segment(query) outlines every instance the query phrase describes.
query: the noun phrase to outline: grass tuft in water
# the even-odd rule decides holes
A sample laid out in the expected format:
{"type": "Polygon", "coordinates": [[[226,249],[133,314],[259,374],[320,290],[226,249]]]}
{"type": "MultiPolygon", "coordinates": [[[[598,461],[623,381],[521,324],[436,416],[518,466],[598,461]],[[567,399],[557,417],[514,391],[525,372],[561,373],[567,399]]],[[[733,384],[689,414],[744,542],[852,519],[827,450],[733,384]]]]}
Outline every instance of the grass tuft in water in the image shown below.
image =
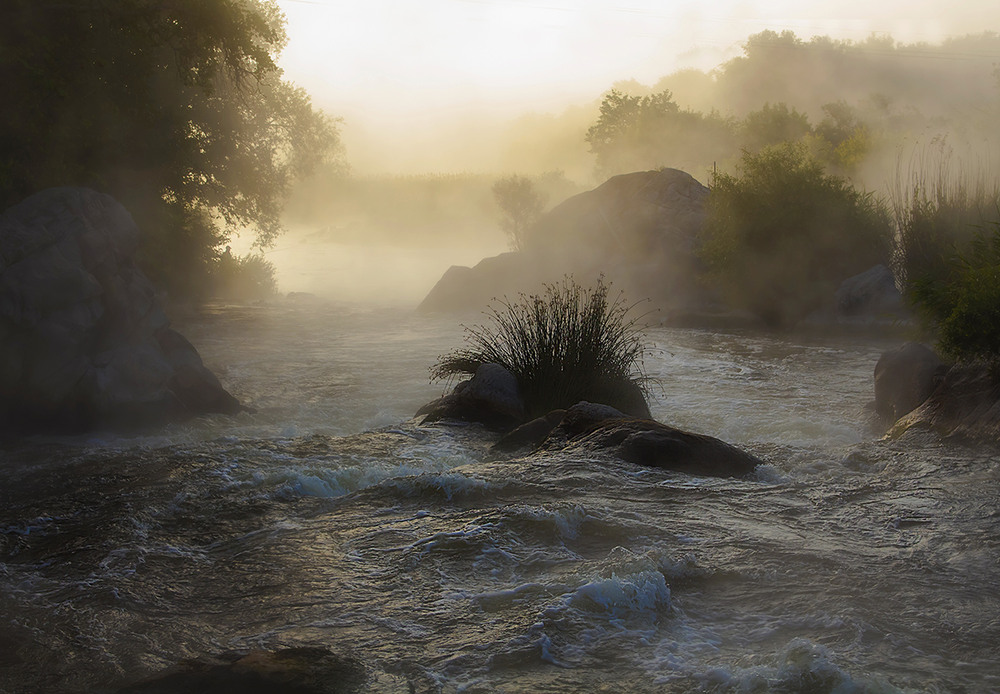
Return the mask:
{"type": "Polygon", "coordinates": [[[547,285],[542,293],[529,295],[520,294],[517,301],[495,300],[486,313],[488,323],[465,328],[467,346],[443,356],[431,369],[432,379],[439,380],[462,374],[473,374],[482,363],[498,363],[517,377],[526,408],[530,416],[539,416],[554,409],[569,407],[582,400],[604,403],[634,414],[642,414],[646,408],[645,397],[649,380],[643,368],[643,357],[648,350],[641,336],[640,316],[633,315],[636,304],[628,304],[621,292],[613,299],[609,299],[609,287],[601,278],[590,288],[581,287],[569,276],[559,284],[547,285]]]}

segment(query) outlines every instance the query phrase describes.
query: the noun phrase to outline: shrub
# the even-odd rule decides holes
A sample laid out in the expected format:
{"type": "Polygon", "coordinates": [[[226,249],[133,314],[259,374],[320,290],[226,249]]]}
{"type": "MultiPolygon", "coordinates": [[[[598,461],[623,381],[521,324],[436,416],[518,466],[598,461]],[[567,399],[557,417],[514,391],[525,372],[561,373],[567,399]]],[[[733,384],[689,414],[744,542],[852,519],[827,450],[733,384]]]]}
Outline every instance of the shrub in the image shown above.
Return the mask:
{"type": "Polygon", "coordinates": [[[982,231],[973,239],[969,254],[958,254],[951,259],[948,272],[943,278],[926,275],[913,282],[911,296],[923,316],[937,329],[939,350],[959,361],[982,360],[1000,364],[1000,221],[993,223],[992,236],[982,231]]]}
{"type": "Polygon", "coordinates": [[[259,253],[253,253],[238,257],[231,254],[231,250],[228,246],[215,263],[212,273],[215,297],[234,300],[259,300],[273,297],[277,290],[274,265],[259,253]]]}
{"type": "Polygon", "coordinates": [[[896,231],[893,265],[894,274],[905,285],[913,286],[917,282],[944,282],[953,272],[951,260],[955,254],[967,252],[978,229],[982,229],[1000,205],[1000,188],[989,184],[986,175],[973,176],[968,170],[957,170],[952,166],[951,151],[943,142],[918,154],[919,159],[907,176],[898,168],[890,197],[896,231]]]}
{"type": "Polygon", "coordinates": [[[558,285],[547,285],[541,295],[521,295],[517,302],[498,301],[485,313],[490,320],[486,325],[466,327],[466,347],[441,357],[430,372],[435,380],[459,374],[473,374],[482,363],[497,363],[509,370],[517,379],[528,414],[537,417],[556,408],[566,408],[582,400],[604,403],[634,414],[643,414],[647,381],[642,360],[647,348],[641,340],[637,317],[629,317],[634,305],[627,305],[621,292],[616,299],[609,301],[609,287],[599,280],[593,288],[584,289],[569,277],[558,285]]]}
{"type": "Polygon", "coordinates": [[[810,156],[802,143],[765,148],[759,153],[744,152],[737,174],[717,173],[713,175],[706,222],[701,240],[700,257],[707,263],[710,278],[734,306],[752,311],[769,325],[779,327],[790,325],[822,306],[841,281],[887,259],[890,235],[889,214],[875,196],[855,190],[846,179],[826,174],[822,164],[810,156]]]}

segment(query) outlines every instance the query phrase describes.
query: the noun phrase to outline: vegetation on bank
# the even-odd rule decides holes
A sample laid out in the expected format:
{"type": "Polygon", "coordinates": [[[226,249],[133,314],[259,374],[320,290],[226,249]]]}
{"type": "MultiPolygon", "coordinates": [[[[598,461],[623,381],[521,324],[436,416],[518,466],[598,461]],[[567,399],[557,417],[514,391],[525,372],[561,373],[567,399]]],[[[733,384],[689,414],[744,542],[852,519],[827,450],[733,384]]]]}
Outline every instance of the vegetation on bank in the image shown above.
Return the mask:
{"type": "Polygon", "coordinates": [[[925,330],[936,339],[941,353],[958,361],[1000,362],[1000,186],[984,176],[974,177],[952,170],[947,153],[938,153],[907,179],[900,175],[893,193],[893,206],[898,234],[894,266],[895,275],[903,280],[908,297],[920,314],[925,330]]]}
{"type": "Polygon", "coordinates": [[[459,374],[474,374],[482,363],[500,364],[516,377],[529,416],[540,416],[554,409],[569,407],[584,399],[626,409],[645,393],[647,378],[643,369],[643,358],[647,349],[640,332],[639,319],[621,294],[609,299],[609,286],[600,279],[593,287],[583,288],[571,278],[565,278],[560,285],[547,285],[541,294],[521,295],[517,301],[499,301],[487,311],[488,324],[466,327],[466,346],[441,357],[431,370],[432,378],[443,379],[459,374]]]}
{"type": "Polygon", "coordinates": [[[293,181],[319,164],[340,157],[337,123],[312,107],[308,94],[284,80],[276,59],[287,41],[283,17],[274,0],[74,0],[6,0],[0,31],[0,81],[4,86],[6,108],[0,110],[0,209],[47,187],[80,184],[112,195],[130,211],[146,237],[143,252],[147,274],[176,297],[195,298],[212,289],[212,275],[232,234],[252,233],[259,247],[267,247],[281,231],[281,205],[293,181]]]}
{"type": "Polygon", "coordinates": [[[736,173],[717,173],[712,177],[708,211],[699,253],[706,264],[708,280],[733,306],[751,311],[772,327],[790,326],[827,302],[841,281],[888,259],[891,235],[888,211],[875,196],[857,191],[846,179],[826,173],[822,164],[800,144],[782,144],[753,153],[745,152],[736,173]]]}

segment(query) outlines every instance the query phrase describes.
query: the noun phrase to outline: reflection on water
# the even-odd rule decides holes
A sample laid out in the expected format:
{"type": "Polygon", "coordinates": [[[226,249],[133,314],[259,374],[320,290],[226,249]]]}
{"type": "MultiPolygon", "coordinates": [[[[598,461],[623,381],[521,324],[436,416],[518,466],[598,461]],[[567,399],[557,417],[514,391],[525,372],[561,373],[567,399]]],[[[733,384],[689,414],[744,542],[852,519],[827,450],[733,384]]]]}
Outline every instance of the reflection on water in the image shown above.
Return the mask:
{"type": "Polygon", "coordinates": [[[487,463],[487,441],[473,429],[425,429],[407,421],[416,407],[442,390],[427,381],[427,367],[462,336],[453,319],[416,317],[406,311],[353,309],[300,300],[271,307],[216,308],[182,326],[229,388],[258,408],[257,414],[206,418],[148,437],[48,439],[6,444],[0,489],[0,692],[111,690],[189,657],[257,647],[321,646],[358,655],[369,669],[372,691],[396,691],[408,680],[416,691],[626,691],[717,692],[987,691],[999,688],[995,643],[1000,643],[998,469],[992,455],[918,438],[895,443],[880,441],[869,432],[866,408],[880,341],[796,340],[678,330],[650,331],[659,349],[645,365],[662,383],[651,408],[658,419],[738,442],[769,461],[753,480],[700,479],[594,457],[586,460],[559,455],[487,463]]]}

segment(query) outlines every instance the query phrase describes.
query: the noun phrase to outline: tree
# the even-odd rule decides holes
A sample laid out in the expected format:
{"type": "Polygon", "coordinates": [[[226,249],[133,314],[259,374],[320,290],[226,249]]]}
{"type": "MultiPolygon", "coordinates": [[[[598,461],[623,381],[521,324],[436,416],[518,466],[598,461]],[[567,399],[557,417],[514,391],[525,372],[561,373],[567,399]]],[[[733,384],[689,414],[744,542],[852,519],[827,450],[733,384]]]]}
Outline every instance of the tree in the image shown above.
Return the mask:
{"type": "Polygon", "coordinates": [[[714,111],[706,114],[680,109],[669,89],[646,96],[631,96],[614,89],[605,96],[600,107],[600,114],[596,123],[588,129],[585,139],[596,158],[596,168],[601,175],[606,176],[633,171],[669,167],[691,170],[710,168],[714,160],[730,154],[733,147],[733,123],[714,111]]]}
{"type": "Polygon", "coordinates": [[[500,221],[501,227],[508,236],[510,245],[513,250],[523,249],[528,232],[541,215],[546,201],[546,196],[539,192],[530,178],[513,175],[496,180],[492,187],[493,194],[502,214],[500,221]]]}
{"type": "Polygon", "coordinates": [[[759,110],[749,113],[744,119],[741,125],[741,132],[745,146],[749,149],[756,151],[766,146],[798,141],[813,131],[807,116],[793,108],[789,108],[783,101],[773,105],[767,103],[759,110]]]}
{"type": "Polygon", "coordinates": [[[54,185],[85,185],[113,195],[127,207],[146,234],[147,270],[175,294],[198,294],[232,234],[250,230],[259,248],[271,244],[280,231],[279,210],[292,179],[340,153],[336,123],[313,108],[307,93],[284,81],[275,61],[286,41],[282,16],[273,0],[7,0],[0,29],[0,81],[5,87],[6,107],[0,113],[0,204],[9,205],[38,190],[54,185]]]}

